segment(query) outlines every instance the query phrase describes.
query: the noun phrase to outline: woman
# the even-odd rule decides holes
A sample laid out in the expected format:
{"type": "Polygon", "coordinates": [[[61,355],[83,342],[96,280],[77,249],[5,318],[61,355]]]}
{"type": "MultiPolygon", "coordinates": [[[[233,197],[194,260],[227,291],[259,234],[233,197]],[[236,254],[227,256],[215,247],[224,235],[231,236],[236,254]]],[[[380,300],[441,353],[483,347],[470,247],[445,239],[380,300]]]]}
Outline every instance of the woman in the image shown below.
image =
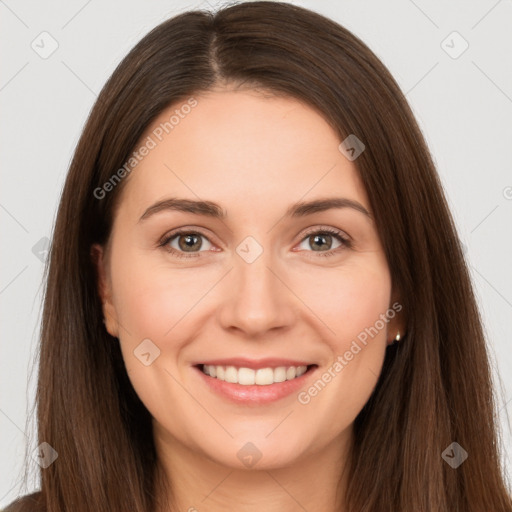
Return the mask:
{"type": "Polygon", "coordinates": [[[188,12],[164,22],[144,38],[120,64],[100,94],[80,139],[63,191],[52,242],[43,317],[37,402],[42,490],[13,503],[8,510],[87,511],[265,510],[270,511],[512,511],[512,504],[500,467],[493,391],[482,325],[457,233],[427,146],[400,89],[381,62],[360,40],[336,23],[303,8],[276,2],[246,2],[215,13],[188,12]]]}

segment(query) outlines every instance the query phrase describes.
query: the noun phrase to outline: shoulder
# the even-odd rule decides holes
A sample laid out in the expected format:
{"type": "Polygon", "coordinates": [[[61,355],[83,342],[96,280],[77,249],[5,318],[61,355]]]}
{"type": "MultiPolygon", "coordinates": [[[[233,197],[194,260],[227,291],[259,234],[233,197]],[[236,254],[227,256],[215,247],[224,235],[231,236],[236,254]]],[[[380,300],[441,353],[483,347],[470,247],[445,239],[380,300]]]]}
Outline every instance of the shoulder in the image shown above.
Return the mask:
{"type": "Polygon", "coordinates": [[[38,491],[31,494],[26,495],[18,498],[3,509],[0,512],[45,512],[45,508],[42,503],[42,498],[41,491],[38,491]]]}

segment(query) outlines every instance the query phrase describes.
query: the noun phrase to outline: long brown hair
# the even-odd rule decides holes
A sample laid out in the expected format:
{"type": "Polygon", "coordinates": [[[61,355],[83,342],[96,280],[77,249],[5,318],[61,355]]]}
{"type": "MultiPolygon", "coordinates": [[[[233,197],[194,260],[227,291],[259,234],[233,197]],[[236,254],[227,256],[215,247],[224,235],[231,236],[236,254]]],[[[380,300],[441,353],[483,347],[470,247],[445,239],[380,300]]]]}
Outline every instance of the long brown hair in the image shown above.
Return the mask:
{"type": "MultiPolygon", "coordinates": [[[[99,200],[95,194],[125,163],[151,121],[168,106],[228,81],[299,99],[317,110],[343,140],[354,133],[367,147],[355,162],[365,187],[388,262],[394,290],[398,291],[407,319],[407,337],[387,350],[383,369],[372,396],[356,419],[346,500],[349,512],[472,512],[493,511],[512,512],[512,505],[501,466],[495,398],[482,323],[458,235],[427,145],[401,90],[386,68],[362,41],[338,24],[310,10],[285,3],[263,1],[238,3],[216,12],[188,11],[164,22],[143,38],[118,66],[99,95],[80,138],[62,193],[51,245],[41,335],[37,403],[38,443],[46,442],[59,453],[57,461],[41,471],[41,492],[32,497],[47,512],[125,511],[140,512],[155,511],[160,472],[152,435],[151,416],[136,394],[126,374],[119,346],[105,331],[90,250],[92,243],[105,243],[109,238],[115,205],[126,179],[99,200]],[[456,441],[469,455],[455,470],[442,457],[442,452],[456,441]]],[[[19,501],[18,510],[31,510],[29,501],[19,501]]]]}

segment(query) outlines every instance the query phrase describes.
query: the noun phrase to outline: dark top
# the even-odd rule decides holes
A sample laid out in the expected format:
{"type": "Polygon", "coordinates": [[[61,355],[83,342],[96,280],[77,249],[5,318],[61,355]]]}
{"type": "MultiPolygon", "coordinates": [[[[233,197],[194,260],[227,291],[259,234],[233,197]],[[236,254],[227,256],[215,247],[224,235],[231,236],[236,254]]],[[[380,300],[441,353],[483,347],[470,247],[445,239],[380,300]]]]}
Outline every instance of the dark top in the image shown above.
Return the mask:
{"type": "Polygon", "coordinates": [[[0,512],[45,512],[45,508],[41,502],[41,491],[38,491],[31,494],[26,495],[18,498],[1,511],[0,512]]]}

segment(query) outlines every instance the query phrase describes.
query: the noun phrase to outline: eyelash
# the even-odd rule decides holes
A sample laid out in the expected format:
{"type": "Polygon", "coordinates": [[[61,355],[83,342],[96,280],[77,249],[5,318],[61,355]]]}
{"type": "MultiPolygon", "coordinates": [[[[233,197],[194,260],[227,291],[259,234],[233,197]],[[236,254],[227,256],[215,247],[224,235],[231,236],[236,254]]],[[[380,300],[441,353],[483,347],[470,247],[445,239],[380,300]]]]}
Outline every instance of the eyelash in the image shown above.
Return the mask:
{"type": "MultiPolygon", "coordinates": [[[[318,256],[328,257],[336,255],[340,251],[346,248],[349,249],[352,247],[352,242],[346,237],[341,234],[343,232],[330,228],[316,229],[306,232],[300,242],[301,243],[307,238],[315,234],[328,234],[333,236],[342,243],[342,246],[328,251],[319,251],[318,256]]],[[[188,234],[193,234],[201,236],[208,239],[206,235],[197,230],[181,229],[166,235],[157,245],[178,258],[183,258],[198,257],[202,251],[195,253],[187,253],[178,251],[173,248],[167,247],[168,243],[179,235],[188,234]]],[[[316,252],[314,251],[305,251],[308,252],[316,252]]]]}

